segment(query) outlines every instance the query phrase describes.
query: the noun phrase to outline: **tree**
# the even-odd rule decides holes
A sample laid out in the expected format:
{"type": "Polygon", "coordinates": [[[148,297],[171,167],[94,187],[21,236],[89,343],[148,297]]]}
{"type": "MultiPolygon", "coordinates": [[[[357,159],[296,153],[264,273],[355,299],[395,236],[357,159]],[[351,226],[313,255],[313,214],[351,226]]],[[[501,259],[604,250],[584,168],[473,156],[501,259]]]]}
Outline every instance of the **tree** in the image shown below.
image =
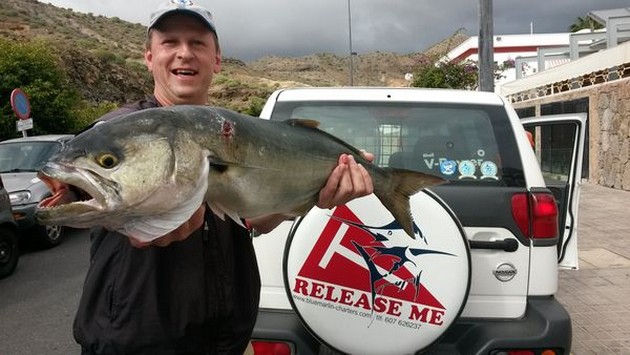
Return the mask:
{"type": "Polygon", "coordinates": [[[571,25],[569,26],[568,30],[571,32],[576,32],[583,29],[590,29],[591,32],[595,31],[594,30],[603,28],[604,26],[590,17],[586,16],[587,17],[577,17],[576,21],[571,25]]]}
{"type": "Polygon", "coordinates": [[[476,63],[472,61],[465,61],[457,63],[452,61],[443,61],[427,56],[422,56],[415,68],[411,86],[415,87],[436,88],[446,88],[476,90],[478,83],[478,71],[476,63]]]}
{"type": "Polygon", "coordinates": [[[9,98],[13,89],[20,88],[28,95],[31,106],[31,112],[34,122],[33,134],[58,133],[66,133],[75,130],[78,125],[74,123],[73,109],[82,100],[77,92],[69,86],[67,75],[59,66],[58,57],[54,52],[51,45],[41,40],[17,42],[4,39],[0,39],[0,105],[2,114],[0,122],[0,138],[5,139],[19,136],[15,128],[16,118],[10,106],[9,98]]]}
{"type": "MultiPolygon", "coordinates": [[[[411,85],[412,87],[441,88],[476,90],[478,86],[478,67],[476,62],[472,60],[468,60],[460,62],[438,60],[434,62],[430,60],[430,57],[423,56],[416,67],[411,85]]],[[[515,67],[515,61],[512,59],[508,59],[499,64],[495,64],[494,71],[494,80],[499,80],[505,77],[504,72],[515,67]]]]}

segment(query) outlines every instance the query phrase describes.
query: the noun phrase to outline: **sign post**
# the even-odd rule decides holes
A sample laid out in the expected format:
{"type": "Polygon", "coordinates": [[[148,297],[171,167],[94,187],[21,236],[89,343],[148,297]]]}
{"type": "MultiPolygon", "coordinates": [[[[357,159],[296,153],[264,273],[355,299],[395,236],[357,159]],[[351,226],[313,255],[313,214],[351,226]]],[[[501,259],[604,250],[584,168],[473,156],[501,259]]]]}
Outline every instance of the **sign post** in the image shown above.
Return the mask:
{"type": "Polygon", "coordinates": [[[27,135],[26,130],[33,128],[33,121],[30,116],[31,112],[31,109],[28,97],[21,89],[17,88],[11,92],[10,100],[11,106],[18,119],[16,124],[17,130],[22,132],[24,137],[28,136],[27,135]]]}

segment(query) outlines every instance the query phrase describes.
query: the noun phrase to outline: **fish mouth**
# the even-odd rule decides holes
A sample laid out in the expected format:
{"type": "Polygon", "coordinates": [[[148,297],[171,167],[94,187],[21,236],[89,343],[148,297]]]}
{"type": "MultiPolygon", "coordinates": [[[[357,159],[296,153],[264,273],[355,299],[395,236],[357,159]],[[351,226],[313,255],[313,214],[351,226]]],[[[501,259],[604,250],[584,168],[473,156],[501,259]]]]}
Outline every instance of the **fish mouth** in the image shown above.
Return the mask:
{"type": "Polygon", "coordinates": [[[114,210],[119,205],[121,200],[116,183],[101,176],[89,170],[81,169],[58,163],[48,162],[38,173],[38,177],[45,183],[52,192],[52,196],[44,199],[38,204],[35,215],[36,219],[43,224],[57,224],[80,227],[83,222],[102,217],[103,213],[114,210]]]}

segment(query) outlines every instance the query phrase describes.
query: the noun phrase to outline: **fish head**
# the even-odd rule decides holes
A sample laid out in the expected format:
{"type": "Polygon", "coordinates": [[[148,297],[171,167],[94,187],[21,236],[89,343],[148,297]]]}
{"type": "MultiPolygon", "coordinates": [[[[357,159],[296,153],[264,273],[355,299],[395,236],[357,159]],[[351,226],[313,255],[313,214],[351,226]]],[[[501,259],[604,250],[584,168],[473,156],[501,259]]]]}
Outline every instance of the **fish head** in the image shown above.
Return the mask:
{"type": "Polygon", "coordinates": [[[80,228],[92,227],[97,225],[116,230],[141,217],[165,214],[175,206],[186,203],[197,186],[200,177],[181,176],[181,166],[197,164],[204,160],[200,154],[193,160],[194,151],[178,140],[177,130],[158,124],[141,116],[123,120],[114,119],[98,125],[78,135],[71,141],[40,170],[39,176],[49,187],[53,193],[51,197],[41,201],[36,210],[36,218],[41,224],[64,225],[80,228]],[[179,162],[177,154],[183,155],[179,162]]]}

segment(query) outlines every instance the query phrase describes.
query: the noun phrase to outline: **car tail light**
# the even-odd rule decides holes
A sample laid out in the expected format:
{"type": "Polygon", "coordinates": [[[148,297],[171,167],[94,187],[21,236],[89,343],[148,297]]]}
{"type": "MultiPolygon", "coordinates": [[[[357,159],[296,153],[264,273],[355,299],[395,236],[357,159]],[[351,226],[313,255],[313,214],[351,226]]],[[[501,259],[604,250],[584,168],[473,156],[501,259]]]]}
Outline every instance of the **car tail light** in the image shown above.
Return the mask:
{"type": "Polygon", "coordinates": [[[252,340],[252,345],[255,355],[291,355],[292,351],[291,347],[288,343],[276,341],[270,341],[252,340]]]}
{"type": "Polygon", "coordinates": [[[532,350],[520,349],[515,349],[513,350],[503,350],[491,352],[492,355],[561,355],[566,353],[563,350],[555,349],[536,349],[532,350]]]}
{"type": "Polygon", "coordinates": [[[512,196],[512,215],[519,228],[524,235],[535,239],[542,238],[554,238],[558,236],[558,208],[554,196],[549,193],[520,193],[512,196]]]}

